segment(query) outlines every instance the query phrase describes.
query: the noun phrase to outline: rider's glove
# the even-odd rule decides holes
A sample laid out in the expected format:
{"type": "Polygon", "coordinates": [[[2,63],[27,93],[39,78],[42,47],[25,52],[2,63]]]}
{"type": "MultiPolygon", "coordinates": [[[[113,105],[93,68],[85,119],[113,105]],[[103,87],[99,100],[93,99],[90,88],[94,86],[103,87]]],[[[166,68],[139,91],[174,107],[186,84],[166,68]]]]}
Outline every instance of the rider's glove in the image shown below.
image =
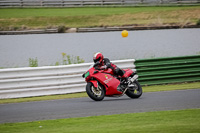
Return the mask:
{"type": "Polygon", "coordinates": [[[105,64],[104,69],[108,69],[108,68],[105,64]]]}
{"type": "Polygon", "coordinates": [[[100,69],[103,70],[107,69],[107,66],[105,65],[103,66],[101,66],[100,69]]]}
{"type": "Polygon", "coordinates": [[[106,67],[109,68],[111,68],[111,63],[109,61],[107,64],[106,62],[106,67]]]}

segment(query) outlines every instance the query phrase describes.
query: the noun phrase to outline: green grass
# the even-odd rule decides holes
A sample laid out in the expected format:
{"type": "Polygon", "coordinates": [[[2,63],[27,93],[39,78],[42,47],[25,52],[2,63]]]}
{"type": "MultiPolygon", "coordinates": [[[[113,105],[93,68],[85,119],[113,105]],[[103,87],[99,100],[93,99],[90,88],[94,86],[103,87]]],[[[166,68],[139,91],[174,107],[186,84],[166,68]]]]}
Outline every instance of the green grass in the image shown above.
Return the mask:
{"type": "Polygon", "coordinates": [[[187,109],[189,110],[166,111],[149,112],[141,113],[121,114],[117,115],[97,116],[77,118],[62,119],[54,120],[37,121],[33,122],[18,123],[14,123],[0,124],[0,129],[1,133],[80,133],[78,132],[85,133],[106,133],[110,132],[117,133],[133,133],[131,132],[140,133],[198,133],[200,130],[200,109],[187,109]]]}
{"type": "Polygon", "coordinates": [[[175,6],[171,6],[173,7],[88,7],[68,8],[22,8],[14,8],[0,9],[1,13],[0,14],[0,18],[17,18],[36,17],[56,17],[65,16],[63,17],[70,16],[87,16],[94,15],[92,16],[101,15],[112,15],[129,13],[148,12],[166,11],[183,10],[192,9],[196,9],[200,8],[200,6],[179,6],[181,7],[175,6]]]}
{"type": "Polygon", "coordinates": [[[143,91],[145,92],[149,92],[164,91],[170,91],[177,90],[192,89],[200,89],[200,82],[194,82],[192,83],[183,83],[171,84],[161,85],[145,86],[143,87],[143,91]]]}
{"type": "MultiPolygon", "coordinates": [[[[0,100],[0,104],[11,103],[28,102],[35,101],[50,100],[63,99],[70,98],[74,98],[87,97],[87,95],[84,91],[84,93],[77,93],[71,94],[57,95],[43,96],[33,97],[23,98],[7,99],[2,99],[0,100]]],[[[179,90],[188,89],[200,89],[200,82],[194,82],[192,83],[185,83],[177,84],[165,85],[161,85],[147,86],[141,87],[143,88],[143,92],[148,92],[165,91],[179,90]]]]}
{"type": "Polygon", "coordinates": [[[196,24],[197,20],[199,19],[198,15],[200,14],[200,6],[176,6],[174,7],[93,7],[71,8],[29,8],[24,8],[0,9],[0,30],[15,30],[26,29],[49,28],[53,28],[62,25],[66,27],[86,27],[109,26],[113,26],[134,25],[150,25],[155,24],[157,25],[177,23],[178,24],[183,25],[187,23],[191,23],[196,24]]]}

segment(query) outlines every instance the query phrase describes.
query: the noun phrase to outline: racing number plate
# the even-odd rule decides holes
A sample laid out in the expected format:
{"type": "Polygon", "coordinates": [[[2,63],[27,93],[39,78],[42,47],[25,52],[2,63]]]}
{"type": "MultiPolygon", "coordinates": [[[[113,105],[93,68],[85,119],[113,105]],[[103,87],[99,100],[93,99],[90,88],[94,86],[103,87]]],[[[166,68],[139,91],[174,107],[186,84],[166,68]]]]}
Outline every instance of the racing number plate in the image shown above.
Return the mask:
{"type": "Polygon", "coordinates": [[[90,75],[88,71],[85,75],[85,79],[86,78],[90,75]]]}

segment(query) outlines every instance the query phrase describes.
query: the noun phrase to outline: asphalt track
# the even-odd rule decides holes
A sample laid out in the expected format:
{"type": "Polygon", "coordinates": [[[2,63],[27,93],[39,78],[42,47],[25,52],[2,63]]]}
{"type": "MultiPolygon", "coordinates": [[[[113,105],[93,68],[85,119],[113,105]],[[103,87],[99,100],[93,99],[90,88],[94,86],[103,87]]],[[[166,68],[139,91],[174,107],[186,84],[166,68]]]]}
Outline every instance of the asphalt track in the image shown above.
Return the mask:
{"type": "Polygon", "coordinates": [[[0,104],[0,123],[24,122],[31,121],[35,121],[53,119],[65,118],[80,117],[93,116],[106,115],[126,113],[145,112],[153,111],[170,110],[176,110],[194,108],[200,108],[200,89],[193,89],[191,90],[181,90],[175,91],[157,92],[145,93],[138,99],[130,99],[129,97],[125,96],[118,98],[106,98],[100,102],[96,102],[92,100],[88,97],[84,98],[76,98],[70,99],[54,100],[34,102],[17,103],[9,104],[0,104]]]}

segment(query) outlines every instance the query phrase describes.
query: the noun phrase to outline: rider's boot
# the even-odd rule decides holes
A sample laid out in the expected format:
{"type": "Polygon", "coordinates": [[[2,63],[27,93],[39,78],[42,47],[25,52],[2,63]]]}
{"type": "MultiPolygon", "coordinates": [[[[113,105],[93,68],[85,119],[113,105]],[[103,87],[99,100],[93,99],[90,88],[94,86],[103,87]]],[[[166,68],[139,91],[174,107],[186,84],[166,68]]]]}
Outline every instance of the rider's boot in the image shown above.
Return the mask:
{"type": "Polygon", "coordinates": [[[123,92],[123,90],[124,90],[121,86],[120,84],[117,88],[117,91],[123,92]]]}
{"type": "Polygon", "coordinates": [[[119,84],[119,86],[117,88],[118,91],[123,92],[124,92],[124,91],[126,88],[127,87],[121,84],[119,84]]]}
{"type": "Polygon", "coordinates": [[[126,88],[128,84],[127,81],[128,83],[128,77],[124,74],[122,77],[121,83],[120,84],[117,88],[118,91],[123,92],[126,88]]]}

